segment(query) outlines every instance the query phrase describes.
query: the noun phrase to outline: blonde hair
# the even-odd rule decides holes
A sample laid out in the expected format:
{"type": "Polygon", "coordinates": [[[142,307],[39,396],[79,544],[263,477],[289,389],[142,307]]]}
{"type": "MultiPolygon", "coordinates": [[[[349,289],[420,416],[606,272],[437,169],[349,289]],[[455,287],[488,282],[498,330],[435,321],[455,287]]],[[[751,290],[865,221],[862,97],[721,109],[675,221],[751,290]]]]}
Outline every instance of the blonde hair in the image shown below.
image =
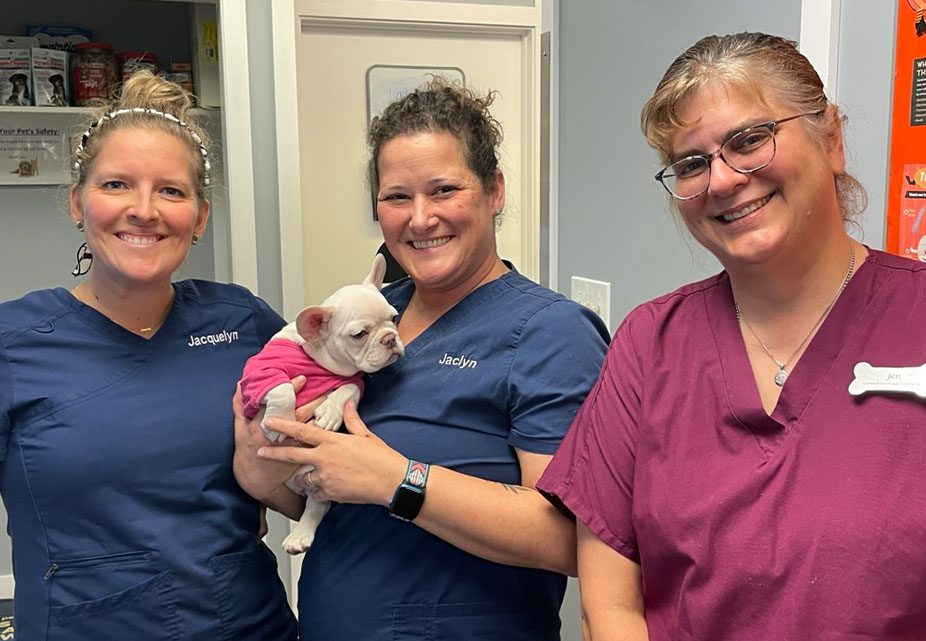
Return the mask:
{"type": "Polygon", "coordinates": [[[180,86],[144,69],[132,75],[122,86],[118,96],[112,100],[99,103],[87,125],[86,130],[74,138],[75,155],[73,187],[83,187],[103,144],[110,134],[121,129],[140,128],[155,129],[169,133],[185,143],[189,151],[197,197],[201,202],[208,201],[210,195],[208,149],[210,143],[207,135],[191,116],[190,111],[193,106],[193,97],[180,86]]]}
{"type": "MultiPolygon", "coordinates": [[[[827,142],[839,135],[847,120],[834,103],[828,102],[821,79],[807,58],[798,51],[795,42],[781,37],[762,33],[745,32],[722,36],[713,35],[701,39],[676,58],[667,70],[641,112],[641,127],[647,143],[655,149],[664,163],[670,161],[672,139],[679,129],[695,124],[683,121],[678,112],[681,103],[708,84],[714,82],[746,91],[763,104],[772,99],[792,109],[794,113],[822,113],[801,120],[811,139],[821,148],[828,148],[827,142]]],[[[867,206],[867,195],[861,184],[848,173],[835,175],[836,194],[843,220],[849,221],[867,206]]]]}

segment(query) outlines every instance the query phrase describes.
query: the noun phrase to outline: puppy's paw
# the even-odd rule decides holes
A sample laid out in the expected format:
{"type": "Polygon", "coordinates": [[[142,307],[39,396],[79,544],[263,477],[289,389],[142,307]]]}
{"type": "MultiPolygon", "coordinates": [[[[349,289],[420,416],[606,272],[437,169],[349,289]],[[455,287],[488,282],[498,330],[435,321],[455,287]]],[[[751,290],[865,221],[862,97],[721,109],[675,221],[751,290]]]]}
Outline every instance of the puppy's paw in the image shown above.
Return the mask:
{"type": "Polygon", "coordinates": [[[336,431],[341,425],[343,421],[343,411],[336,401],[334,403],[330,397],[318,407],[314,413],[314,421],[317,426],[327,431],[336,431]]]}
{"type": "Polygon", "coordinates": [[[295,529],[283,540],[283,547],[286,552],[292,555],[299,554],[309,549],[314,541],[315,533],[314,529],[306,528],[297,525],[295,529]]]}
{"type": "Polygon", "coordinates": [[[261,429],[266,439],[272,443],[281,443],[285,439],[285,435],[268,428],[265,424],[267,417],[265,417],[260,424],[261,429]]]}

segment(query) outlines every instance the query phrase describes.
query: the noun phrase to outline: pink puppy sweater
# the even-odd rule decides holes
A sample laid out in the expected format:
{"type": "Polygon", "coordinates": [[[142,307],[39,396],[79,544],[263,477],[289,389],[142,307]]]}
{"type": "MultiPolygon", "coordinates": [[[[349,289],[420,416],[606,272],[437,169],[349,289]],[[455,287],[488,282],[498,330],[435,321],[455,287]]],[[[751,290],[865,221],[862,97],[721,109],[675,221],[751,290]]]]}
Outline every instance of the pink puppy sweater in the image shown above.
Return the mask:
{"type": "Polygon", "coordinates": [[[364,387],[361,372],[350,376],[342,376],[331,372],[323,368],[306,353],[299,344],[287,339],[275,339],[268,342],[261,351],[250,358],[246,363],[241,381],[241,389],[245,405],[244,412],[248,419],[252,419],[260,410],[260,402],[269,390],[282,383],[288,383],[298,375],[306,375],[307,381],[304,387],[296,394],[296,407],[303,405],[337,388],[349,383],[356,384],[362,393],[364,387]]]}

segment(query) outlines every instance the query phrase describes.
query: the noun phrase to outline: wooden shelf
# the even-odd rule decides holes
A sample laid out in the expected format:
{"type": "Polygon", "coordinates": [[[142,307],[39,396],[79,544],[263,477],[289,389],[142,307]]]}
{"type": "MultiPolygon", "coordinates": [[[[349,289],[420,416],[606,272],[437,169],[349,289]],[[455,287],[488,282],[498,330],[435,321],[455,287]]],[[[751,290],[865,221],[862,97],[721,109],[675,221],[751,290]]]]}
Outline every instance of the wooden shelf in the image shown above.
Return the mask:
{"type": "MultiPolygon", "coordinates": [[[[94,108],[86,107],[64,107],[10,106],[0,105],[0,114],[6,114],[10,113],[19,114],[66,114],[81,115],[93,113],[94,108]]],[[[217,113],[221,110],[219,107],[198,108],[191,109],[191,113],[198,115],[209,115],[217,113]]]]}
{"type": "Polygon", "coordinates": [[[0,113],[42,114],[88,114],[92,112],[92,108],[80,107],[60,107],[14,106],[0,106],[0,113]]]}

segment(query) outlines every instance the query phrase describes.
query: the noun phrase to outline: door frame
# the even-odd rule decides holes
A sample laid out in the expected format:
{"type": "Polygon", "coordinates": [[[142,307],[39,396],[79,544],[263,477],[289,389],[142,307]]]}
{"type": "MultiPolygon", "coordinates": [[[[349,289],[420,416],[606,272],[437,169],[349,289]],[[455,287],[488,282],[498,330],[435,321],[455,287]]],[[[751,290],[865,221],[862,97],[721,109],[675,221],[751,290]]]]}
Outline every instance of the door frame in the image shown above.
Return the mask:
{"type": "Polygon", "coordinates": [[[273,0],[272,9],[275,114],[276,118],[283,316],[293,318],[304,305],[305,284],[301,186],[301,163],[298,132],[299,124],[297,47],[304,26],[331,26],[413,30],[432,33],[479,35],[517,35],[521,41],[522,66],[528,71],[522,82],[522,95],[530,97],[521,115],[522,148],[522,182],[521,211],[517,214],[521,224],[522,272],[535,279],[539,276],[540,248],[540,68],[541,0],[528,7],[443,2],[428,0],[378,0],[273,0]]]}
{"type": "Polygon", "coordinates": [[[256,235],[254,177],[252,158],[250,94],[250,79],[247,47],[235,46],[240,42],[246,43],[248,30],[246,0],[195,0],[207,4],[215,4],[218,27],[220,63],[219,67],[222,101],[221,109],[224,187],[227,191],[229,216],[227,223],[214,215],[212,222],[216,240],[216,279],[236,282],[257,293],[258,282],[256,235]]]}
{"type": "Polygon", "coordinates": [[[841,25],[841,0],[803,0],[801,4],[801,20],[799,42],[800,49],[817,71],[823,82],[825,91],[831,100],[836,101],[838,92],[837,80],[838,73],[839,36],[841,25]]]}

